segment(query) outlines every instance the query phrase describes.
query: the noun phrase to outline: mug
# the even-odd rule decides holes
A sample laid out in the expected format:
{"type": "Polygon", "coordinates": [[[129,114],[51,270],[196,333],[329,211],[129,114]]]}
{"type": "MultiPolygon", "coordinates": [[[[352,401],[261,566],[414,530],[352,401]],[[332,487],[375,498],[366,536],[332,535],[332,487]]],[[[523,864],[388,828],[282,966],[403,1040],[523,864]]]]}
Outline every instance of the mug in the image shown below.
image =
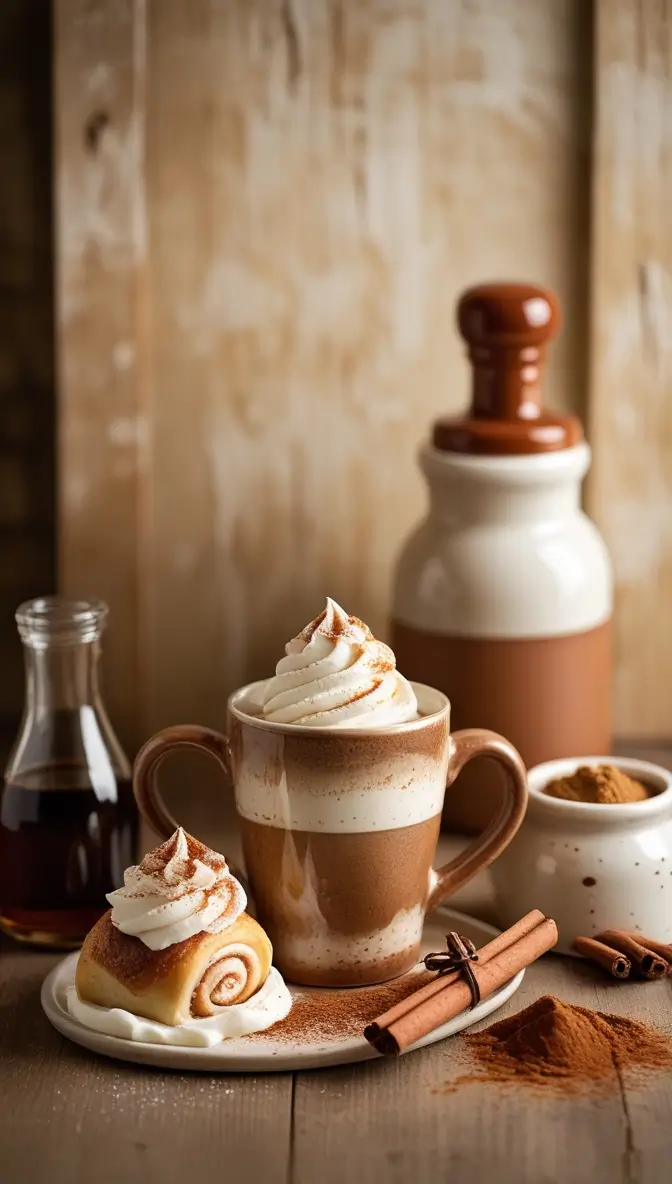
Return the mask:
{"type": "Polygon", "coordinates": [[[313,986],[351,986],[383,982],[407,971],[417,961],[425,915],[495,858],[513,838],[522,822],[527,802],[526,774],[520,755],[504,737],[478,728],[449,733],[450,703],[439,690],[413,683],[420,711],[418,719],[380,729],[326,728],[269,722],[253,712],[258,683],[236,691],[228,701],[228,737],[205,727],[184,725],[165,729],[148,741],[135,760],[133,784],[138,806],[149,826],[168,838],[177,825],[159,796],[154,773],[160,761],[173,750],[187,746],[203,749],[219,761],[233,787],[241,827],[245,862],[258,918],[272,939],[275,964],[290,982],[313,986]],[[486,830],[441,869],[433,868],[445,793],[466,763],[479,755],[497,759],[507,776],[503,805],[486,830]]]}

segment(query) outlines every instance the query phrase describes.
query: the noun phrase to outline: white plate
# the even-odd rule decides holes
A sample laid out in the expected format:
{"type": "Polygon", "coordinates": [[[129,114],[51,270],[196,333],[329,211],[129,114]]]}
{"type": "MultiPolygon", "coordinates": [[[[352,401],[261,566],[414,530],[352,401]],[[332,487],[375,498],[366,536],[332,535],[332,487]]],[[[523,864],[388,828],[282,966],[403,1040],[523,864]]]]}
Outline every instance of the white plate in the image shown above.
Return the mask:
{"type": "MultiPolygon", "coordinates": [[[[73,984],[78,953],[73,953],[56,966],[44,981],[40,997],[43,1010],[55,1028],[72,1041],[102,1055],[131,1062],[173,1069],[218,1072],[255,1072],[296,1070],[338,1065],[378,1058],[378,1054],[361,1035],[338,1038],[323,1042],[290,1042],[272,1039],[272,1029],[261,1038],[252,1036],[223,1042],[210,1048],[176,1047],[138,1042],[102,1034],[85,1027],[71,1017],[66,1008],[66,989],[73,984]]],[[[445,948],[445,933],[454,930],[471,939],[476,946],[483,945],[498,933],[491,925],[445,907],[437,910],[426,922],[423,938],[422,953],[445,948]]],[[[522,970],[497,992],[483,1001],[474,1009],[465,1011],[414,1044],[411,1051],[439,1041],[470,1026],[500,1008],[517,991],[524,974],[522,970]]],[[[327,990],[313,990],[291,986],[293,996],[332,994],[327,990]]]]}

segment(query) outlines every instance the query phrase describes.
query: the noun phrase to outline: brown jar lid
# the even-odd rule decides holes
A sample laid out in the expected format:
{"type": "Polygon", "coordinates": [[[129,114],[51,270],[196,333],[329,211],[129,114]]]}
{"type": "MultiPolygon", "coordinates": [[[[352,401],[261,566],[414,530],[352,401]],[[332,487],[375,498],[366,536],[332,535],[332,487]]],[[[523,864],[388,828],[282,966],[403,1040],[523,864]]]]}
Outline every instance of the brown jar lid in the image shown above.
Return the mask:
{"type": "Polygon", "coordinates": [[[540,383],[547,343],[556,336],[560,325],[560,307],[556,296],[549,290],[535,284],[495,282],[476,286],[464,292],[457,305],[458,327],[468,346],[468,356],[473,368],[472,403],[465,416],[440,418],[434,425],[433,442],[437,449],[471,454],[492,455],[530,454],[561,450],[575,445],[584,438],[580,422],[575,416],[543,411],[540,383]]]}

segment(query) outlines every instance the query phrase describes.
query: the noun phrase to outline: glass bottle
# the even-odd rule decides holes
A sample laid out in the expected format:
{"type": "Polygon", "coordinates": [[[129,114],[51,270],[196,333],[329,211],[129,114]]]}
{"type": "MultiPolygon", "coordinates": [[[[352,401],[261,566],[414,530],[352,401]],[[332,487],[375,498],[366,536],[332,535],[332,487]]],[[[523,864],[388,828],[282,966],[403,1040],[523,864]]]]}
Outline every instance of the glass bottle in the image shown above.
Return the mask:
{"type": "Polygon", "coordinates": [[[104,895],[122,884],[124,869],[136,859],[137,815],[132,792],[130,765],[113,731],[100,696],[98,678],[100,639],[109,612],[105,603],[50,597],[24,602],[15,615],[25,652],[26,694],[22,725],[10,756],[0,800],[0,929],[31,944],[75,948],[108,906],[104,895]]]}

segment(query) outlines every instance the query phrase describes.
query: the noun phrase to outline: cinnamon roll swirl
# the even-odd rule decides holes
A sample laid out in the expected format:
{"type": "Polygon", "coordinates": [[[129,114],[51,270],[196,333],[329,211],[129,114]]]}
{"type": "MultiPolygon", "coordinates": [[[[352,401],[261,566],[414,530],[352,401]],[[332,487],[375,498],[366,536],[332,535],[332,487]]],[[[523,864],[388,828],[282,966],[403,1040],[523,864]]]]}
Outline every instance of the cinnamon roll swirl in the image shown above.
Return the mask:
{"type": "Polygon", "coordinates": [[[114,923],[109,911],[93,928],[86,939],[78,961],[75,986],[80,999],[103,1008],[120,1008],[139,1016],[170,1026],[182,1025],[189,1020],[212,1017],[228,1007],[243,1003],[256,993],[266,980],[271,967],[272,946],[264,931],[254,919],[244,912],[229,926],[215,933],[203,931],[162,949],[152,949],[137,937],[122,932],[114,923]]]}

